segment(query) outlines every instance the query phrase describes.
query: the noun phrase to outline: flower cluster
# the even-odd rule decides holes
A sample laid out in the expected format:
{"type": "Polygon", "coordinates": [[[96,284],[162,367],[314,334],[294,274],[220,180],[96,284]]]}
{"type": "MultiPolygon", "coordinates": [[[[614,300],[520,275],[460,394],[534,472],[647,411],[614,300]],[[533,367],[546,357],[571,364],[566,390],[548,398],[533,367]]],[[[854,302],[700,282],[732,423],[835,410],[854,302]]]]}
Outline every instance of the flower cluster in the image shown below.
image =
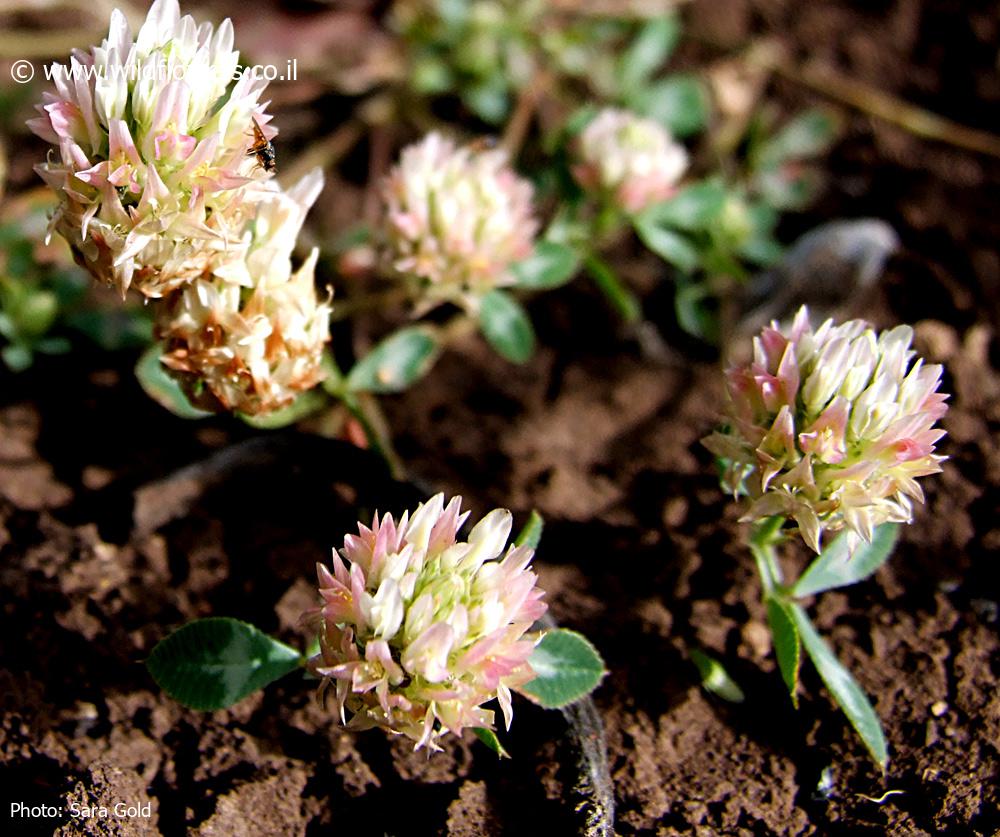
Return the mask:
{"type": "Polygon", "coordinates": [[[34,132],[57,147],[59,158],[37,166],[38,172],[59,195],[62,202],[53,220],[55,228],[68,240],[80,262],[98,278],[125,292],[132,285],[148,297],[160,297],[216,267],[240,259],[240,231],[244,223],[246,184],[267,177],[248,152],[254,140],[254,124],[268,140],[275,134],[259,98],[267,82],[245,71],[231,87],[240,54],[233,50],[233,27],[227,19],[216,31],[209,23],[198,26],[190,16],[181,17],[177,0],[156,0],[134,42],[123,12],[114,10],[107,39],[88,53],[75,51],[68,66],[56,64],[51,70],[56,92],[44,94],[38,117],[28,122],[34,132]]]}
{"type": "Polygon", "coordinates": [[[156,332],[165,342],[164,365],[180,374],[194,400],[204,401],[195,390],[204,386],[221,407],[254,415],[286,407],[298,393],[316,385],[321,379],[322,349],[329,336],[330,305],[317,299],[313,273],[318,253],[315,247],[296,272],[292,272],[291,254],[306,214],[322,187],[322,177],[317,169],[288,191],[271,190],[255,207],[255,215],[245,234],[246,257],[228,275],[195,279],[161,309],[156,332]]]}
{"type": "Polygon", "coordinates": [[[304,214],[302,192],[316,196],[318,177],[285,196],[255,158],[254,149],[276,135],[260,98],[267,82],[249,70],[239,71],[230,20],[216,28],[180,14],[177,0],[155,0],[134,41],[124,14],[114,10],[107,39],[87,53],[75,51],[68,66],[52,65],[55,93],[46,93],[30,128],[59,151],[36,170],[61,199],[49,226],[67,239],[77,261],[98,279],[125,293],[132,287],[147,298],[163,299],[159,330],[172,344],[164,362],[199,388],[203,382],[222,405],[255,413],[271,411],[316,382],[328,318],[327,306],[319,302],[311,282],[315,255],[291,278],[288,258],[304,214]]]}
{"type": "Polygon", "coordinates": [[[400,161],[387,178],[382,191],[386,205],[385,228],[391,269],[402,279],[411,283],[414,294],[426,307],[446,300],[474,308],[476,298],[484,292],[513,282],[509,267],[531,254],[537,223],[532,214],[533,187],[510,168],[504,150],[456,146],[451,140],[433,132],[418,143],[403,150],[400,161]]]}
{"type": "Polygon", "coordinates": [[[579,137],[578,150],[579,161],[573,172],[583,188],[601,193],[612,203],[630,213],[636,213],[671,196],[689,164],[688,152],[658,123],[624,110],[605,108],[589,122],[579,137]]]}
{"type": "Polygon", "coordinates": [[[913,502],[924,500],[916,478],[941,471],[942,457],[934,453],[936,443],[945,433],[934,425],[946,412],[946,395],[937,391],[943,368],[923,363],[910,348],[913,332],[907,325],[877,334],[861,319],[835,325],[830,319],[814,330],[803,306],[789,330],[783,332],[775,322],[755,339],[753,363],[728,372],[729,427],[708,437],[703,444],[729,463],[726,481],[735,494],[744,481],[752,503],[743,520],[758,520],[779,514],[795,520],[806,543],[819,553],[822,531],[848,530],[851,549],[861,540],[870,541],[874,527],[885,522],[910,522],[913,502]]]}
{"type": "Polygon", "coordinates": [[[495,509],[474,526],[466,541],[456,541],[457,532],[469,514],[461,512],[461,497],[445,503],[441,494],[396,521],[388,514],[346,538],[342,555],[333,553],[333,572],[319,564],[318,571],[323,607],[305,615],[320,635],[321,652],[310,660],[310,670],[324,678],[324,690],[331,686],[341,722],[353,730],[377,727],[408,736],[419,747],[438,749],[437,739],[448,731],[458,735],[466,726],[492,728],[494,713],[481,705],[496,697],[509,727],[512,718],[511,691],[534,678],[528,660],[538,637],[526,632],[547,609],[529,566],[534,550],[511,545],[499,561],[513,524],[509,511],[495,509]]]}

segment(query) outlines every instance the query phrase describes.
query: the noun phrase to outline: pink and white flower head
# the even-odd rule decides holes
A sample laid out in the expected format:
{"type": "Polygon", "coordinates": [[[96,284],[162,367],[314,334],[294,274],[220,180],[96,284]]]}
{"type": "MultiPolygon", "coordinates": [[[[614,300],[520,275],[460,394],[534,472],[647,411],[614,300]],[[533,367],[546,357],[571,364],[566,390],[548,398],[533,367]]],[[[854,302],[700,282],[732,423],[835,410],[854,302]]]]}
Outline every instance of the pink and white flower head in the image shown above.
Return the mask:
{"type": "Polygon", "coordinates": [[[503,150],[461,147],[439,134],[433,133],[403,150],[400,161],[382,184],[386,207],[385,228],[390,266],[397,276],[411,284],[415,296],[426,308],[447,300],[475,309],[477,296],[513,282],[510,265],[531,255],[537,223],[532,213],[533,187],[513,171],[503,150]]]}
{"type": "Polygon", "coordinates": [[[440,749],[436,741],[448,731],[458,735],[466,727],[493,728],[494,712],[482,706],[496,697],[509,729],[512,717],[511,692],[535,677],[528,660],[539,637],[528,630],[547,609],[529,564],[534,554],[530,547],[506,546],[512,525],[511,513],[502,509],[492,511],[473,527],[466,542],[455,539],[466,517],[458,496],[445,505],[441,494],[395,520],[388,514],[346,538],[342,553],[333,552],[333,572],[322,564],[317,567],[323,606],[305,616],[320,634],[321,652],[309,662],[311,671],[324,678],[323,689],[332,691],[341,722],[351,729],[378,727],[411,738],[418,748],[440,749]]]}
{"type": "Polygon", "coordinates": [[[53,64],[54,93],[44,93],[38,116],[27,124],[58,151],[35,169],[61,198],[50,225],[68,240],[78,261],[97,278],[125,292],[132,285],[148,297],[159,297],[241,259],[241,230],[257,191],[246,186],[269,177],[248,152],[254,141],[254,123],[268,140],[275,135],[259,98],[267,82],[247,70],[237,74],[238,52],[233,50],[233,27],[228,19],[217,29],[181,15],[177,0],[155,0],[134,41],[123,12],[113,11],[108,38],[88,52],[74,51],[68,65],[53,64]]]}
{"type": "Polygon", "coordinates": [[[885,522],[911,522],[914,502],[924,501],[917,478],[939,472],[944,457],[935,454],[935,444],[946,432],[934,425],[947,412],[946,395],[937,391],[942,373],[941,365],[924,365],[910,348],[913,329],[905,324],[878,334],[861,319],[836,325],[829,319],[814,331],[804,306],[786,331],[774,323],[754,339],[754,359],[749,365],[728,371],[729,427],[704,439],[707,448],[730,463],[725,482],[736,493],[744,477],[751,504],[744,521],[756,521],[778,514],[795,520],[806,543],[819,553],[822,532],[846,529],[851,550],[862,540],[870,542],[875,526],[885,522]]]}
{"type": "Polygon", "coordinates": [[[324,347],[329,338],[330,304],[318,298],[313,278],[318,252],[315,247],[295,273],[292,269],[292,252],[305,216],[324,184],[321,172],[316,169],[285,193],[273,185],[254,207],[255,214],[244,235],[243,260],[229,265],[222,275],[194,280],[161,309],[156,331],[167,347],[161,361],[178,375],[197,402],[254,415],[264,414],[289,405],[296,395],[316,385],[323,377],[321,366],[324,347]]]}
{"type": "Polygon", "coordinates": [[[612,203],[630,213],[636,213],[671,196],[689,164],[689,157],[684,147],[675,141],[666,129],[657,122],[624,110],[606,108],[590,121],[579,136],[578,151],[579,162],[574,168],[575,177],[585,189],[601,193],[612,203]]]}

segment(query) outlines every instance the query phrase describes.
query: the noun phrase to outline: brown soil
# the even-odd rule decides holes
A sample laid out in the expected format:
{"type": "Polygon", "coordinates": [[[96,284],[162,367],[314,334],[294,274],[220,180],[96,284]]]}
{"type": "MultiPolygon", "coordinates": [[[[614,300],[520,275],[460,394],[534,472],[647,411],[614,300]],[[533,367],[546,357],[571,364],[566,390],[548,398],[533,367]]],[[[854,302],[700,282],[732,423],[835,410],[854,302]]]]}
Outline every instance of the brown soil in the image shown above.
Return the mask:
{"type": "MultiPolygon", "coordinates": [[[[856,114],[833,159],[831,191],[817,211],[787,224],[789,236],[827,217],[871,215],[890,220],[904,241],[870,316],[877,322],[916,321],[920,352],[949,369],[945,474],[925,480],[927,500],[890,563],[871,582],[821,597],[812,608],[817,623],[874,701],[891,744],[890,770],[881,777],[811,671],[797,712],[792,709],[773,664],[754,570],[741,543],[737,509],[723,497],[699,439],[713,424],[723,394],[717,365],[709,361],[650,361],[582,284],[541,299],[532,308],[543,346],[531,365],[514,370],[474,341],[444,358],[424,386],[386,404],[401,454],[419,487],[463,494],[476,513],[504,503],[521,515],[537,506],[549,521],[538,564],[557,621],[585,632],[599,646],[612,671],[595,697],[606,723],[620,834],[995,834],[1000,826],[1000,699],[997,695],[1000,508],[1000,347],[993,331],[1000,311],[1000,217],[996,203],[1000,164],[915,138],[856,114]],[[748,696],[735,706],[705,693],[686,655],[695,646],[721,658],[748,696]]],[[[129,375],[130,360],[83,351],[2,380],[0,416],[0,802],[59,805],[150,804],[150,818],[15,820],[1,833],[120,834],[573,834],[581,827],[568,795],[575,778],[562,717],[519,702],[502,764],[474,740],[453,741],[432,760],[378,734],[346,735],[314,701],[312,685],[293,676],[227,711],[203,714],[183,710],[156,690],[140,662],[157,640],[186,620],[211,614],[243,617],[293,643],[304,643],[296,619],[313,601],[312,569],[354,524],[358,510],[401,509],[421,492],[389,481],[369,457],[345,445],[283,433],[221,479],[186,509],[183,486],[149,484],[253,435],[233,422],[184,423],[149,402],[129,375]],[[144,487],[144,512],[133,517],[133,491],[144,487]]],[[[751,32],[777,32],[853,75],[969,125],[995,130],[997,21],[992,4],[909,0],[808,5],[777,0],[705,0],[693,6],[694,28],[715,42],[741,41],[751,32]]],[[[776,91],[790,107],[813,101],[809,92],[784,82],[776,91]]],[[[666,289],[645,300],[654,321],[669,307],[666,289]]],[[[797,567],[807,556],[793,550],[785,559],[797,567]]]]}

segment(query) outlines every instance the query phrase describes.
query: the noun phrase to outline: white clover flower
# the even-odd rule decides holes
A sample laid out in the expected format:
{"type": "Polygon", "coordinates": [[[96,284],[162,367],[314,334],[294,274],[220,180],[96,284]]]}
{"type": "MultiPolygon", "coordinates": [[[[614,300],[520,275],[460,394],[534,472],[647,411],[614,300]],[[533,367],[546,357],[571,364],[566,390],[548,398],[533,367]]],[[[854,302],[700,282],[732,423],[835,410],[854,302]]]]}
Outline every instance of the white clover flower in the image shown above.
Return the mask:
{"type": "Polygon", "coordinates": [[[946,432],[934,425],[947,412],[946,395],[937,391],[942,371],[941,365],[924,365],[910,348],[913,329],[903,325],[877,335],[863,320],[853,320],[838,326],[829,319],[814,331],[804,306],[786,333],[775,322],[754,340],[754,362],[728,372],[729,427],[704,439],[705,447],[731,463],[725,480],[735,493],[744,477],[752,503],[743,521],[755,521],[779,514],[795,520],[806,543],[818,553],[822,531],[846,528],[851,551],[860,540],[870,541],[875,527],[883,522],[911,522],[914,502],[924,501],[917,478],[939,472],[943,457],[934,453],[936,443],[946,432]]]}
{"type": "Polygon", "coordinates": [[[196,402],[205,402],[203,387],[210,393],[209,404],[258,416],[288,405],[296,395],[316,385],[323,377],[321,365],[324,346],[329,338],[330,305],[318,298],[313,279],[318,252],[315,248],[293,274],[291,257],[295,242],[307,212],[323,186],[322,174],[316,169],[285,193],[272,186],[254,207],[255,213],[244,234],[243,261],[229,264],[219,276],[196,279],[163,305],[157,325],[157,333],[167,346],[161,362],[178,374],[196,402]]]}
{"type": "Polygon", "coordinates": [[[418,143],[403,150],[400,161],[387,178],[382,189],[386,206],[385,228],[391,269],[402,279],[411,283],[416,296],[428,306],[447,300],[474,308],[476,297],[492,289],[513,283],[510,265],[531,255],[537,223],[532,214],[532,186],[513,171],[503,150],[456,146],[452,141],[434,132],[418,143]]]}
{"type": "Polygon", "coordinates": [[[52,65],[56,93],[44,93],[39,116],[28,123],[34,132],[58,148],[58,157],[35,168],[61,199],[50,226],[68,240],[78,261],[97,278],[125,292],[132,285],[148,297],[161,297],[199,277],[213,275],[242,258],[240,233],[257,193],[246,185],[268,177],[248,152],[254,142],[255,124],[267,140],[275,135],[259,98],[267,82],[245,70],[237,77],[238,52],[233,50],[233,27],[228,19],[216,30],[208,23],[197,25],[191,16],[181,17],[177,0],[155,0],[134,42],[123,12],[113,11],[108,38],[88,52],[74,51],[68,65],[52,65]]]}
{"type": "Polygon", "coordinates": [[[614,204],[631,213],[637,213],[651,205],[669,198],[689,165],[689,157],[684,147],[675,141],[666,129],[657,122],[624,110],[606,108],[594,117],[582,131],[578,145],[578,162],[573,173],[584,188],[601,193],[614,204]]]}
{"type": "Polygon", "coordinates": [[[396,521],[388,514],[346,538],[342,555],[334,552],[332,573],[323,565],[317,566],[323,606],[306,614],[306,619],[320,634],[321,652],[308,663],[311,671],[324,678],[323,689],[332,686],[340,721],[353,730],[379,727],[411,738],[418,748],[440,749],[436,740],[448,731],[458,735],[466,726],[492,728],[495,714],[481,705],[496,697],[509,727],[512,717],[511,692],[535,677],[527,661],[538,638],[527,630],[547,609],[529,566],[534,550],[510,545],[500,560],[511,531],[511,512],[495,509],[474,526],[465,542],[455,538],[468,513],[461,513],[461,498],[455,497],[446,505],[441,494],[396,521]]]}

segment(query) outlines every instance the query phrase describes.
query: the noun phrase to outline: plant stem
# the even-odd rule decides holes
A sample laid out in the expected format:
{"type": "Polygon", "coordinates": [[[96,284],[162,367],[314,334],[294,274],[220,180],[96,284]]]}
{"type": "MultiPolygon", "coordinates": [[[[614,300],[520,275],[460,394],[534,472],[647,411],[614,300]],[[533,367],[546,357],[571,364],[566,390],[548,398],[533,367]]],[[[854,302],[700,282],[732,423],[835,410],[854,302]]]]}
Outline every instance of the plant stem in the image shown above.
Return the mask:
{"type": "Polygon", "coordinates": [[[373,400],[364,403],[357,393],[345,392],[342,396],[342,402],[361,427],[371,448],[387,465],[394,479],[403,479],[404,471],[402,463],[391,445],[391,441],[386,434],[380,432],[377,419],[382,416],[373,416],[369,413],[377,410],[377,402],[373,400]]]}
{"type": "Polygon", "coordinates": [[[750,550],[754,557],[764,590],[765,598],[771,597],[783,587],[783,578],[774,548],[781,540],[780,531],[785,519],[781,516],[774,516],[755,526],[748,543],[750,550]]]}

